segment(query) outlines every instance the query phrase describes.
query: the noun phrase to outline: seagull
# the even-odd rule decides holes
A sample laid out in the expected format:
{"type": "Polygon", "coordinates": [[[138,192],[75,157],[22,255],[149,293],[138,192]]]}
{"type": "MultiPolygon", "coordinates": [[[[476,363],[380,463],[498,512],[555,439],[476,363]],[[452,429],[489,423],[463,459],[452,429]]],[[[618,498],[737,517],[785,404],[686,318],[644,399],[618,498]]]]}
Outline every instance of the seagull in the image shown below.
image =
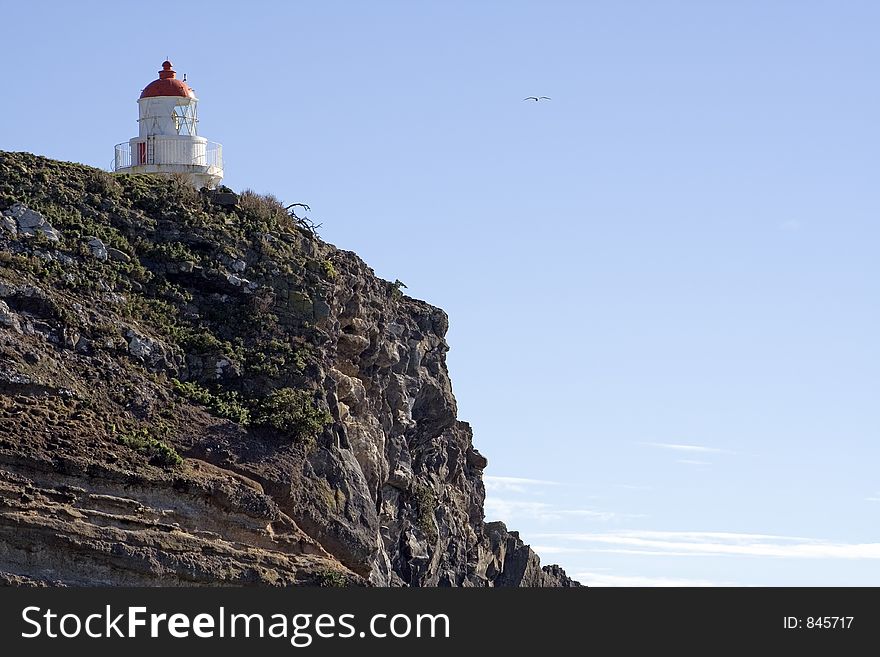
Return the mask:
{"type": "Polygon", "coordinates": [[[530,96],[523,99],[524,101],[527,100],[533,100],[537,102],[538,101],[543,99],[550,100],[552,99],[550,97],[542,96],[540,97],[530,96]]]}

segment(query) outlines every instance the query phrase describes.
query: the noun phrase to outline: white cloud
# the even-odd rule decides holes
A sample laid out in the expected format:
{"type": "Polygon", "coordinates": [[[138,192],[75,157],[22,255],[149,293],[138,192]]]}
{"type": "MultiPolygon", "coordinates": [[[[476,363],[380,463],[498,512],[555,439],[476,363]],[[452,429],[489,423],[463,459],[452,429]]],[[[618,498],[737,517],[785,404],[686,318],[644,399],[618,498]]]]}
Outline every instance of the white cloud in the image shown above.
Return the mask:
{"type": "Polygon", "coordinates": [[[849,543],[807,538],[757,534],[722,532],[628,531],[616,532],[539,534],[534,537],[569,541],[588,546],[589,551],[661,556],[737,556],[840,559],[880,559],[880,543],[849,543]]]}
{"type": "Polygon", "coordinates": [[[711,465],[711,463],[706,461],[694,459],[679,459],[675,462],[688,465],[702,466],[711,465]]]}
{"type": "Polygon", "coordinates": [[[878,496],[870,496],[864,499],[867,501],[870,502],[880,502],[880,494],[876,495],[878,496]]]}
{"type": "Polygon", "coordinates": [[[552,545],[531,545],[533,550],[540,555],[559,554],[581,554],[592,551],[581,548],[568,547],[552,545]]]}
{"type": "Polygon", "coordinates": [[[736,584],[729,582],[695,579],[616,575],[599,572],[581,572],[574,575],[575,579],[588,586],[597,587],[702,587],[735,586],[736,584]]]}
{"type": "Polygon", "coordinates": [[[643,442],[642,445],[663,449],[676,451],[696,453],[733,453],[727,450],[700,445],[688,444],[667,443],[643,442]]]}
{"type": "MultiPolygon", "coordinates": [[[[644,515],[625,514],[589,508],[566,508],[550,502],[534,500],[544,494],[543,487],[575,486],[577,485],[553,481],[520,477],[500,476],[485,476],[484,481],[486,486],[487,494],[484,505],[486,516],[491,519],[500,519],[506,522],[511,522],[518,518],[546,522],[560,521],[574,517],[604,521],[621,518],[644,518],[644,515]]],[[[596,500],[597,495],[577,495],[580,502],[571,502],[577,505],[585,500],[596,500]]]]}
{"type": "Polygon", "coordinates": [[[531,489],[538,487],[553,486],[558,486],[563,485],[559,482],[536,479],[517,477],[484,475],[483,480],[487,491],[494,491],[524,493],[531,489]]]}
{"type": "Polygon", "coordinates": [[[484,480],[495,482],[504,483],[543,485],[549,485],[554,486],[561,485],[560,482],[546,480],[527,478],[504,476],[489,475],[484,476],[484,480]]]}
{"type": "Polygon", "coordinates": [[[584,516],[600,518],[606,520],[614,518],[644,518],[648,516],[645,514],[629,514],[631,513],[622,514],[614,512],[603,511],[599,511],[588,509],[561,509],[556,511],[557,513],[564,516],[584,516]]]}
{"type": "Polygon", "coordinates": [[[511,499],[494,496],[487,496],[484,505],[485,512],[488,517],[501,519],[507,522],[513,518],[525,518],[543,521],[557,521],[570,516],[578,516],[607,521],[618,516],[614,512],[593,510],[594,509],[561,509],[550,503],[511,499]]]}
{"type": "Polygon", "coordinates": [[[519,500],[514,500],[492,496],[487,496],[484,505],[485,513],[487,517],[500,518],[506,521],[512,517],[526,517],[540,519],[546,519],[552,508],[552,505],[548,503],[519,500]]]}

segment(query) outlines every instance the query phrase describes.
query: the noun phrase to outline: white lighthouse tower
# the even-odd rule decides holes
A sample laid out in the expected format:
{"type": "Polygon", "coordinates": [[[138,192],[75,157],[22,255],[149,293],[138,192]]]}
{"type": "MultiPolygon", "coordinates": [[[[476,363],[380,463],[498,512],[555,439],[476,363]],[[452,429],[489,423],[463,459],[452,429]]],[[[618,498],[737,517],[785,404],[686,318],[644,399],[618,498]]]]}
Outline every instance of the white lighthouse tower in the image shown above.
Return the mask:
{"type": "Polygon", "coordinates": [[[139,109],[139,135],[115,147],[114,170],[119,173],[144,174],[184,174],[197,188],[217,186],[223,176],[222,149],[220,144],[209,142],[197,133],[198,118],[197,111],[198,100],[193,91],[184,80],[177,79],[172,63],[166,60],[162,64],[159,77],[144,88],[138,101],[139,109]]]}

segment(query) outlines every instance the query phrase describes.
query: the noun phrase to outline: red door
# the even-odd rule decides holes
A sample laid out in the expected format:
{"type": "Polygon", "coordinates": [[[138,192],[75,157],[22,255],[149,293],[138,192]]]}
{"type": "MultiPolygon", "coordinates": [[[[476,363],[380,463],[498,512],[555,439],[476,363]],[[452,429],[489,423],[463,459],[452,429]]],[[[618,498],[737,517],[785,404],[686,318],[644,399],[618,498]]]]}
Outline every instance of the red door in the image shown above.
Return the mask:
{"type": "Polygon", "coordinates": [[[140,142],[137,144],[138,148],[138,155],[137,164],[141,165],[146,164],[146,142],[140,142]]]}

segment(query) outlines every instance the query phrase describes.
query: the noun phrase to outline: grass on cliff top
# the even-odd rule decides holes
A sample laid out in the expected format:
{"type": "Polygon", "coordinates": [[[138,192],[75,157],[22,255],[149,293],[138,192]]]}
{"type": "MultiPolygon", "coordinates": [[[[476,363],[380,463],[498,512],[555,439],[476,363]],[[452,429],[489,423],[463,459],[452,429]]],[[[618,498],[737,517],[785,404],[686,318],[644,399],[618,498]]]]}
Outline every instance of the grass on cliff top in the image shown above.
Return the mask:
{"type": "MultiPolygon", "coordinates": [[[[119,176],[79,164],[59,162],[29,154],[0,152],[0,211],[18,202],[40,213],[62,234],[59,242],[18,236],[10,250],[0,250],[0,266],[9,269],[11,278],[29,284],[35,280],[59,301],[55,318],[65,326],[73,326],[97,348],[108,349],[116,362],[131,369],[145,367],[128,356],[125,335],[130,327],[163,343],[187,365],[188,381],[172,384],[176,393],[242,425],[271,428],[279,434],[307,442],[331,420],[316,382],[323,336],[311,320],[295,317],[285,303],[287,291],[312,299],[324,299],[339,274],[326,255],[330,248],[318,241],[313,226],[276,198],[245,190],[234,207],[221,207],[181,181],[148,176],[119,176]],[[87,243],[93,236],[120,253],[103,261],[96,259],[87,243]],[[213,363],[222,358],[233,364],[219,380],[214,374],[213,363]],[[253,289],[230,285],[227,277],[233,273],[253,283],[253,289]],[[90,312],[71,312],[69,305],[74,298],[90,312]],[[244,263],[245,268],[232,269],[233,263],[244,263]]],[[[124,439],[133,447],[172,465],[175,457],[163,450],[164,441],[135,432],[124,439]]],[[[168,370],[168,378],[174,379],[180,372],[168,370]]]]}

